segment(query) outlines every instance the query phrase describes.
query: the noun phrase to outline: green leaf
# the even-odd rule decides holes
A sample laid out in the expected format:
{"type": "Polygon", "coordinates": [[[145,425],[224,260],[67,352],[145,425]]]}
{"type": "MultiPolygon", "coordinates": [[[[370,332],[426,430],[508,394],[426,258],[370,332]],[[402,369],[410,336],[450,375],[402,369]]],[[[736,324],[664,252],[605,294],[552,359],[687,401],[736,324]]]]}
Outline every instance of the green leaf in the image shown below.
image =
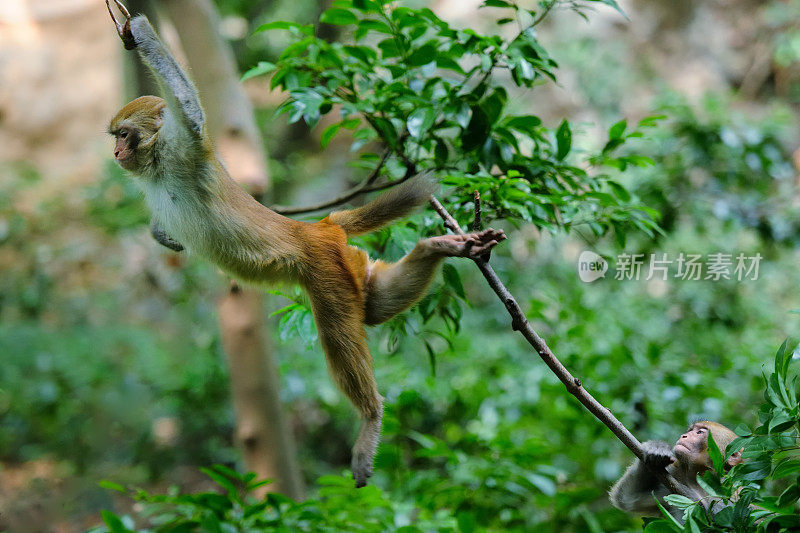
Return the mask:
{"type": "Polygon", "coordinates": [[[225,489],[231,499],[238,499],[238,491],[229,478],[209,468],[202,467],[199,469],[219,485],[225,489]]]}
{"type": "Polygon", "coordinates": [[[133,533],[132,531],[125,527],[122,521],[113,512],[106,510],[101,510],[101,516],[104,522],[111,532],[112,533],[133,533]]]}
{"type": "Polygon", "coordinates": [[[567,156],[571,149],[572,133],[569,124],[566,120],[563,120],[556,133],[557,151],[556,157],[558,160],[562,160],[567,156]]]}
{"type": "Polygon", "coordinates": [[[777,479],[793,474],[800,471],[800,460],[796,459],[788,459],[782,461],[777,465],[772,474],[772,478],[777,479]]]}
{"type": "Polygon", "coordinates": [[[776,503],[777,507],[786,507],[795,504],[800,498],[800,483],[795,483],[787,488],[779,497],[776,503]]]}
{"type": "Polygon", "coordinates": [[[471,119],[472,110],[470,108],[465,102],[462,102],[455,116],[456,123],[460,126],[465,129],[467,128],[471,119]]]}
{"type": "Polygon", "coordinates": [[[658,122],[667,118],[667,116],[662,114],[663,115],[652,115],[644,118],[639,121],[637,127],[640,128],[648,127],[652,127],[656,126],[658,122]]]}
{"type": "Polygon", "coordinates": [[[494,124],[501,115],[507,100],[507,93],[502,87],[498,87],[481,102],[481,108],[486,114],[489,124],[494,124]]]}
{"type": "Polygon", "coordinates": [[[556,495],[557,489],[555,482],[551,479],[543,475],[531,472],[524,475],[525,479],[544,494],[551,497],[556,495]]]}
{"type": "Polygon", "coordinates": [[[352,4],[354,8],[358,9],[362,11],[377,13],[381,13],[381,4],[372,0],[353,0],[352,4]]]}
{"type": "Polygon", "coordinates": [[[482,7],[493,7],[508,8],[512,8],[510,7],[516,8],[516,6],[510,2],[506,0],[484,0],[482,7]]]}
{"type": "Polygon", "coordinates": [[[444,280],[447,286],[454,290],[455,293],[463,299],[467,298],[465,292],[460,275],[454,266],[449,263],[445,263],[442,272],[444,280]]]}
{"type": "MultiPolygon", "coordinates": [[[[605,155],[609,154],[624,143],[624,139],[620,138],[616,138],[608,141],[604,146],[602,150],[602,154],[605,155]]],[[[620,168],[624,171],[625,163],[625,159],[617,159],[621,162],[620,168]]],[[[616,166],[613,161],[609,161],[607,164],[616,166]]]]}
{"type": "Polygon", "coordinates": [[[724,464],[724,459],[722,454],[714,438],[709,435],[707,439],[707,444],[708,452],[712,462],[714,469],[718,474],[722,475],[724,472],[723,468],[724,464]]]}
{"type": "Polygon", "coordinates": [[[352,25],[358,22],[357,16],[349,10],[341,8],[330,8],[323,12],[319,20],[323,23],[334,25],[352,25]]]}
{"type": "Polygon", "coordinates": [[[319,477],[317,481],[319,485],[344,487],[351,488],[352,486],[352,480],[340,476],[327,475],[319,477]]]}
{"type": "Polygon", "coordinates": [[[102,480],[97,484],[101,487],[107,489],[125,493],[126,491],[125,487],[117,483],[105,480],[102,480]]]}
{"type": "Polygon", "coordinates": [[[682,532],[683,528],[681,524],[668,512],[658,499],[654,498],[656,504],[658,508],[662,514],[666,519],[666,521],[661,521],[666,523],[667,526],[671,526],[671,530],[674,531],[682,532]]]}
{"type": "Polygon", "coordinates": [[[436,66],[439,68],[452,70],[461,74],[465,74],[463,68],[459,65],[457,61],[448,55],[440,53],[436,55],[436,66]]]}
{"type": "Polygon", "coordinates": [[[397,130],[392,122],[383,118],[377,117],[372,119],[372,124],[383,140],[390,146],[396,146],[398,139],[397,130]]]}
{"type": "Polygon", "coordinates": [[[610,127],[608,134],[609,139],[621,139],[624,133],[627,126],[627,120],[623,119],[610,127]]]}
{"type": "Polygon", "coordinates": [[[671,494],[664,497],[664,501],[671,505],[681,509],[685,509],[694,505],[694,501],[691,499],[685,496],[677,494],[671,494]]]}
{"type": "Polygon", "coordinates": [[[434,44],[428,43],[419,48],[413,50],[407,61],[410,66],[420,66],[425,65],[434,61],[437,59],[437,49],[434,44]]]}
{"type": "Polygon", "coordinates": [[[778,412],[769,422],[769,432],[773,434],[782,432],[794,426],[797,421],[797,417],[790,416],[784,412],[778,412]]]}
{"type": "Polygon", "coordinates": [[[378,43],[378,47],[381,49],[382,55],[384,59],[401,56],[400,50],[398,46],[396,38],[390,37],[378,43]]]}
{"type": "Polygon", "coordinates": [[[516,116],[508,118],[505,122],[506,127],[517,130],[522,133],[533,134],[535,129],[539,127],[542,123],[541,119],[539,117],[531,115],[526,115],[522,116],[516,116]]]}
{"type": "Polygon", "coordinates": [[[342,50],[350,56],[356,59],[367,66],[371,65],[377,58],[377,53],[372,48],[365,46],[343,46],[342,50]]]}
{"type": "Polygon", "coordinates": [[[437,165],[444,166],[448,160],[449,156],[449,150],[445,141],[441,139],[437,139],[434,151],[434,155],[437,165]]]}
{"type": "Polygon", "coordinates": [[[536,72],[530,62],[523,58],[520,58],[516,63],[515,68],[518,72],[520,77],[524,80],[534,80],[536,76],[536,72]]]}
{"type": "Polygon", "coordinates": [[[746,523],[746,519],[750,511],[750,505],[755,495],[755,492],[751,490],[747,490],[740,493],[739,498],[735,504],[733,513],[732,522],[735,524],[739,524],[746,523]]]}
{"type": "Polygon", "coordinates": [[[671,523],[666,520],[657,520],[648,523],[645,527],[643,531],[646,533],[673,533],[677,532],[679,533],[683,531],[683,528],[677,526],[671,523]]]}
{"type": "Polygon", "coordinates": [[[746,462],[737,467],[741,475],[741,479],[745,481],[756,481],[764,479],[771,473],[771,461],[768,459],[760,459],[746,462]]]}
{"type": "Polygon", "coordinates": [[[285,30],[296,30],[302,34],[310,36],[313,36],[314,30],[312,25],[302,25],[294,22],[284,21],[274,21],[272,22],[263,24],[254,30],[253,34],[276,29],[285,30]]]}
{"type": "Polygon", "coordinates": [[[628,19],[626,14],[619,6],[615,0],[586,0],[588,1],[601,3],[611,7],[617,11],[621,14],[627,19],[628,19]]]}
{"type": "Polygon", "coordinates": [[[358,27],[360,30],[388,34],[393,34],[392,30],[385,22],[377,20],[368,19],[364,19],[358,22],[358,27]]]}
{"type": "Polygon", "coordinates": [[[631,196],[627,189],[626,189],[620,184],[612,180],[608,180],[607,182],[610,187],[619,200],[626,203],[631,200],[631,196]]]}
{"type": "Polygon", "coordinates": [[[774,371],[781,376],[785,376],[788,369],[788,365],[791,359],[791,354],[787,354],[787,347],[788,339],[785,339],[775,356],[774,371]]]}
{"type": "Polygon", "coordinates": [[[265,74],[273,71],[277,69],[276,65],[272,63],[264,61],[260,61],[255,67],[253,67],[244,73],[239,81],[244,81],[253,77],[265,74]]]}
{"type": "Polygon", "coordinates": [[[426,132],[427,132],[434,123],[435,119],[435,112],[433,108],[429,107],[422,107],[424,108],[419,108],[410,114],[407,120],[407,128],[411,136],[417,138],[421,137],[426,132]]]}
{"type": "Polygon", "coordinates": [[[472,109],[472,116],[462,138],[462,146],[464,150],[469,151],[474,149],[484,144],[489,133],[490,124],[485,112],[479,106],[472,109]]]}

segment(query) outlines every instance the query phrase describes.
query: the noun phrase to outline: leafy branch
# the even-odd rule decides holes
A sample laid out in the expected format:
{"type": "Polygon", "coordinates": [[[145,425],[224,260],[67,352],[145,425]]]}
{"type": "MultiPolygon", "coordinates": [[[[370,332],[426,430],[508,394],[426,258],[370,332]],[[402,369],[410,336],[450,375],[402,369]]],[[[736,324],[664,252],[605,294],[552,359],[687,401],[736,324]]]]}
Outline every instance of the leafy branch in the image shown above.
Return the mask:
{"type": "Polygon", "coordinates": [[[315,205],[295,207],[275,206],[280,213],[295,214],[332,207],[367,192],[382,190],[418,171],[435,170],[454,191],[445,199],[457,218],[468,217],[472,190],[479,190],[484,200],[484,213],[487,219],[506,218],[552,230],[586,224],[596,236],[613,229],[620,238],[628,225],[650,234],[656,231],[655,212],[636,202],[624,187],[615,182],[610,173],[651,163],[647,157],[619,153],[626,140],[641,135],[641,130],[654,124],[651,118],[630,129],[623,120],[609,129],[609,140],[599,153],[585,153],[577,160],[571,124],[564,119],[556,128],[548,128],[537,115],[511,113],[506,89],[494,81],[500,70],[518,87],[533,91],[538,85],[555,80],[556,63],[537,39],[536,26],[557,6],[581,12],[598,3],[619,9],[614,0],[590,1],[542,0],[535,9],[524,9],[507,0],[485,0],[483,7],[504,15],[496,20],[499,27],[517,21],[521,30],[509,38],[452,27],[427,8],[394,7],[375,0],[337,0],[321,15],[321,22],[342,26],[352,43],[330,43],[315,37],[313,26],[281,21],[262,25],[255,32],[286,30],[296,38],[273,63],[262,62],[245,74],[244,78],[271,73],[271,87],[284,89],[290,97],[278,108],[293,122],[301,120],[314,127],[324,115],[339,116],[320,133],[321,146],[325,148],[343,131],[352,132],[351,150],[359,155],[358,165],[370,168],[368,176],[346,193],[315,205]],[[380,155],[370,150],[374,146],[383,146],[380,155]]]}

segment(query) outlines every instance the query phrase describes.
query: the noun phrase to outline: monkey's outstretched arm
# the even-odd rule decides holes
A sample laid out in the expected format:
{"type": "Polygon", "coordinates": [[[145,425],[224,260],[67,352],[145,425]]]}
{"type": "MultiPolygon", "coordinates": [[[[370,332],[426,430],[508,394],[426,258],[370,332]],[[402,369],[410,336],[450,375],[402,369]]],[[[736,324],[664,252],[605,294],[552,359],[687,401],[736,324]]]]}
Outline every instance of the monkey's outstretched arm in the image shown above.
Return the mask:
{"type": "Polygon", "coordinates": [[[105,0],[122,41],[127,49],[136,49],[144,62],[157,77],[164,88],[164,93],[172,108],[176,109],[190,131],[199,137],[203,136],[204,115],[196,89],[179,65],[160,40],[150,24],[146,16],[140,15],[132,18],[122,3],[118,0],[113,0],[125,17],[125,21],[122,25],[117,21],[112,12],[109,4],[109,0],[105,0]]]}
{"type": "Polygon", "coordinates": [[[637,459],[628,468],[625,473],[610,490],[609,494],[612,504],[616,507],[625,511],[659,515],[659,510],[653,498],[654,492],[657,497],[662,497],[668,493],[656,476],[649,470],[648,466],[662,468],[668,465],[673,461],[672,448],[668,443],[661,441],[649,441],[642,443],[645,452],[645,460],[648,465],[637,459]]]}

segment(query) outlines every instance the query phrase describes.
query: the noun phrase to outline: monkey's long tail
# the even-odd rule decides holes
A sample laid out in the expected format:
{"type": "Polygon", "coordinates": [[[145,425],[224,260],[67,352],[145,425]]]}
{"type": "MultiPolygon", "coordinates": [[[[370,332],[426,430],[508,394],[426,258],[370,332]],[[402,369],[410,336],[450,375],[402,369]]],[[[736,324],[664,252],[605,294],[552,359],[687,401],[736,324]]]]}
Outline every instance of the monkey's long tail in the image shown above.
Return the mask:
{"type": "Polygon", "coordinates": [[[416,207],[426,202],[437,186],[431,178],[430,174],[426,173],[411,179],[391,189],[365,205],[356,209],[334,212],[329,215],[328,219],[335,224],[341,226],[347,235],[352,236],[370,232],[376,230],[394,220],[406,215],[416,207]]]}

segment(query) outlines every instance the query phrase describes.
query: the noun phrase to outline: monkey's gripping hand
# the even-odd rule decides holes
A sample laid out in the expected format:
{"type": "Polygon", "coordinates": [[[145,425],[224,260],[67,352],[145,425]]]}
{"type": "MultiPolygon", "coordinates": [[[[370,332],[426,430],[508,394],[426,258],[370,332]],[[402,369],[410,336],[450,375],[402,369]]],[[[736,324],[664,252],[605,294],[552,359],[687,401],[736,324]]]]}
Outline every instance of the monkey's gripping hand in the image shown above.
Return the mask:
{"type": "Polygon", "coordinates": [[[125,20],[122,24],[117,20],[110,6],[110,0],[106,0],[107,9],[116,27],[118,33],[124,45],[125,49],[130,50],[134,49],[137,46],[130,26],[131,16],[128,10],[120,0],[114,0],[115,4],[122,14],[125,20]]]}
{"type": "Polygon", "coordinates": [[[636,459],[628,468],[622,477],[614,484],[609,493],[610,500],[615,507],[630,512],[635,512],[650,515],[658,515],[660,511],[653,498],[654,492],[657,497],[662,497],[668,493],[652,470],[662,469],[672,463],[674,459],[670,445],[663,441],[648,441],[643,443],[644,457],[643,461],[636,459]]]}
{"type": "Polygon", "coordinates": [[[672,448],[667,442],[661,441],[647,441],[642,444],[644,452],[644,462],[647,467],[653,469],[662,469],[673,463],[675,459],[672,448]]]}

